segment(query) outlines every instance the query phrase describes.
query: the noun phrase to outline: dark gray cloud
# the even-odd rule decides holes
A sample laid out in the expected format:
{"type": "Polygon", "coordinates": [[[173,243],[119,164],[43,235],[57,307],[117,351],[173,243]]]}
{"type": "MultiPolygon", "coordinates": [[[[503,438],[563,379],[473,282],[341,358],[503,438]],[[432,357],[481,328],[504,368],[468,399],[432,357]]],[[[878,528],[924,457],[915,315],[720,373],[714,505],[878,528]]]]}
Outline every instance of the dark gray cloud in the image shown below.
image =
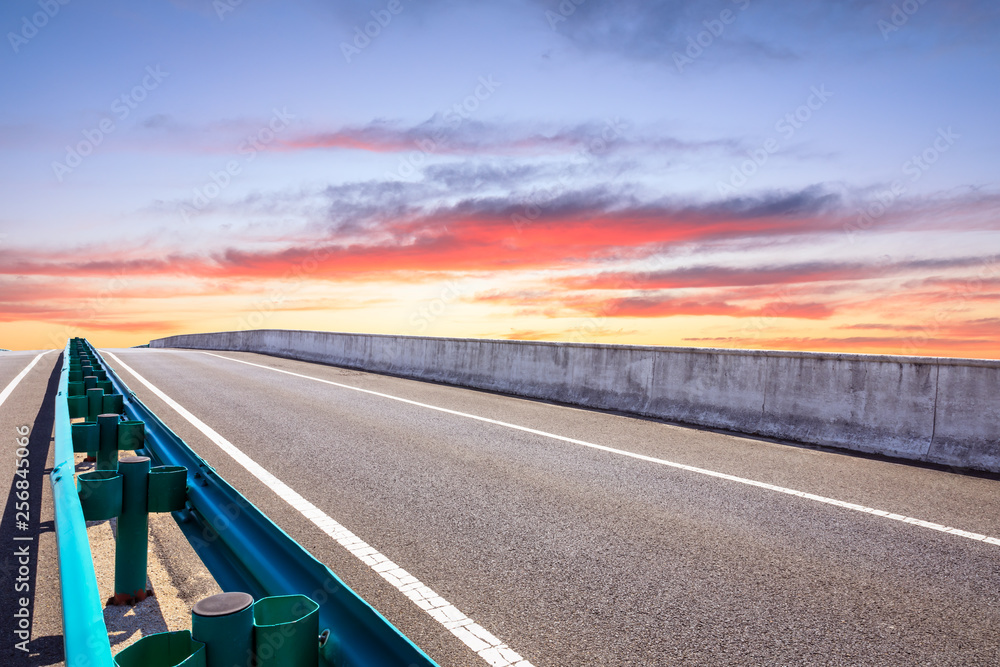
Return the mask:
{"type": "Polygon", "coordinates": [[[447,189],[457,191],[466,191],[483,186],[496,187],[520,187],[538,177],[548,177],[549,169],[541,165],[480,163],[453,163],[430,165],[424,170],[423,177],[428,181],[439,184],[447,189]]]}
{"type": "Polygon", "coordinates": [[[969,268],[981,264],[984,259],[981,255],[952,258],[930,259],[911,258],[894,261],[857,262],[837,261],[819,261],[762,265],[744,268],[718,265],[702,265],[662,271],[634,272],[602,272],[586,278],[575,278],[571,281],[578,287],[601,288],[615,286],[620,288],[668,290],[713,287],[741,287],[765,285],[871,280],[920,272],[926,275],[930,272],[969,268]]]}
{"type": "Polygon", "coordinates": [[[554,29],[583,49],[612,52],[631,58],[651,61],[662,60],[674,63],[674,53],[684,54],[691,43],[689,38],[695,42],[692,53],[697,59],[706,49],[777,59],[795,58],[794,52],[786,47],[756,38],[739,25],[745,13],[757,9],[760,0],[708,0],[697,3],[678,0],[587,0],[580,5],[550,0],[537,0],[537,4],[544,8],[546,20],[554,29]],[[708,30],[708,35],[698,45],[698,33],[708,30]],[[576,9],[569,14],[568,7],[572,5],[576,9]]]}
{"type": "Polygon", "coordinates": [[[896,39],[895,32],[901,32],[895,46],[939,46],[994,39],[1000,20],[1000,5],[990,0],[966,0],[955,3],[926,2],[916,11],[899,17],[900,2],[893,0],[709,0],[694,3],[683,0],[586,0],[578,5],[572,0],[532,0],[552,28],[582,50],[612,53],[633,59],[675,63],[675,53],[725,63],[797,60],[810,55],[836,53],[846,57],[864,57],[885,47],[887,34],[896,39]],[[907,29],[894,32],[894,26],[907,29]]]}
{"type": "Polygon", "coordinates": [[[812,216],[838,209],[842,203],[841,195],[820,185],[815,185],[796,192],[775,191],[730,198],[698,208],[698,212],[706,210],[721,216],[731,216],[747,218],[757,218],[781,216],[812,216]]]}
{"type": "Polygon", "coordinates": [[[616,118],[570,126],[523,122],[519,123],[489,122],[464,118],[456,112],[445,112],[413,125],[381,119],[363,125],[345,126],[330,130],[317,129],[290,134],[279,141],[284,150],[360,150],[379,153],[417,153],[424,156],[471,155],[488,155],[509,156],[574,154],[603,155],[627,152],[685,153],[716,152],[736,154],[745,147],[739,139],[726,137],[712,140],[688,140],[666,134],[653,128],[632,128],[626,119],[616,118]]]}

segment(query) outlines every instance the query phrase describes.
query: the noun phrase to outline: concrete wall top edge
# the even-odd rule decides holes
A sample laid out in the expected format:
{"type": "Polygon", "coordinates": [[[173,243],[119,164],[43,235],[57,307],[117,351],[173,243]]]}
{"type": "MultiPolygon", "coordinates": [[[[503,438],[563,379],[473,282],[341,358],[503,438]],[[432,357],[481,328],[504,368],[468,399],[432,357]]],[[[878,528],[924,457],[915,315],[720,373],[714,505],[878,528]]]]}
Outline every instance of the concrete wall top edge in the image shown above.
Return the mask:
{"type": "Polygon", "coordinates": [[[241,334],[275,332],[342,335],[346,336],[444,341],[511,344],[543,346],[643,350],[682,353],[815,359],[820,360],[824,359],[886,363],[902,363],[1000,368],[1000,360],[985,359],[844,353],[777,350],[762,350],[727,348],[694,347],[565,342],[555,341],[530,341],[503,339],[441,337],[409,335],[340,332],[312,330],[259,329],[251,330],[181,334],[151,340],[157,342],[194,336],[217,334],[241,334]]]}

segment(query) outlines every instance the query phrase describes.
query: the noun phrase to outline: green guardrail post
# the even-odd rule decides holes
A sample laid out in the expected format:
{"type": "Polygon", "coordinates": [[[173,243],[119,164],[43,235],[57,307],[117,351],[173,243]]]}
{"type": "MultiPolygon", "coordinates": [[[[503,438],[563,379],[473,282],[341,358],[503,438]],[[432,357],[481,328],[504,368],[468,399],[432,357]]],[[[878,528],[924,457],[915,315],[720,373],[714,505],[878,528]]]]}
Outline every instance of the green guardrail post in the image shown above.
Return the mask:
{"type": "Polygon", "coordinates": [[[110,519],[121,514],[123,480],[122,475],[112,470],[96,470],[78,475],[77,480],[79,497],[84,519],[88,521],[100,521],[110,519]]]}
{"type": "Polygon", "coordinates": [[[84,422],[71,425],[73,452],[78,453],[86,453],[90,456],[96,456],[99,446],[99,427],[97,423],[92,423],[84,422]]]}
{"type": "Polygon", "coordinates": [[[256,658],[255,667],[292,667],[317,665],[319,656],[319,605],[307,596],[301,595],[265,597],[253,604],[254,630],[254,651],[256,658]]]}
{"type": "Polygon", "coordinates": [[[192,637],[205,644],[207,663],[210,667],[246,667],[253,664],[253,641],[254,631],[253,596],[243,592],[229,592],[217,594],[203,599],[194,605],[192,612],[192,637]]]}
{"type": "Polygon", "coordinates": [[[118,431],[119,415],[107,413],[98,415],[97,421],[99,428],[99,444],[97,455],[96,469],[118,471],[118,431]]]}
{"type": "Polygon", "coordinates": [[[87,396],[83,395],[76,396],[67,396],[67,405],[70,419],[86,419],[88,412],[87,396]]]}
{"type": "Polygon", "coordinates": [[[104,390],[97,388],[88,388],[87,393],[88,405],[87,422],[96,422],[97,416],[103,412],[103,402],[104,390]]]}
{"type": "Polygon", "coordinates": [[[147,496],[150,458],[145,456],[134,456],[121,459],[118,466],[123,478],[122,508],[118,520],[118,530],[116,546],[115,566],[114,605],[143,600],[149,592],[146,587],[148,527],[147,496]]]}
{"type": "Polygon", "coordinates": [[[145,442],[145,423],[140,420],[121,421],[118,425],[118,450],[133,451],[143,449],[145,442]]]}
{"type": "Polygon", "coordinates": [[[120,667],[207,667],[205,644],[192,638],[190,630],[183,631],[160,633],[145,636],[135,643],[119,652],[115,657],[115,664],[120,667]]]}
{"type": "Polygon", "coordinates": [[[86,370],[84,375],[83,380],[85,384],[85,389],[88,391],[97,387],[97,377],[91,374],[86,374],[86,370]]]}
{"type": "MultiPolygon", "coordinates": [[[[109,600],[109,604],[133,604],[144,599],[153,592],[146,589],[148,550],[148,513],[176,511],[184,508],[186,500],[186,487],[187,470],[182,466],[161,466],[151,467],[149,456],[131,456],[118,460],[118,470],[122,477],[121,500],[116,547],[114,596],[109,600]]],[[[117,424],[115,443],[121,443],[121,424],[117,424]]],[[[132,428],[128,439],[143,431],[132,428]]],[[[102,448],[106,445],[102,431],[102,448]]]]}
{"type": "Polygon", "coordinates": [[[150,468],[148,478],[147,501],[147,512],[152,513],[177,511],[185,508],[187,469],[182,466],[164,465],[150,468]]]}
{"type": "Polygon", "coordinates": [[[117,415],[123,414],[124,410],[124,398],[122,394],[112,393],[106,392],[103,398],[102,407],[104,413],[113,413],[117,415]]]}

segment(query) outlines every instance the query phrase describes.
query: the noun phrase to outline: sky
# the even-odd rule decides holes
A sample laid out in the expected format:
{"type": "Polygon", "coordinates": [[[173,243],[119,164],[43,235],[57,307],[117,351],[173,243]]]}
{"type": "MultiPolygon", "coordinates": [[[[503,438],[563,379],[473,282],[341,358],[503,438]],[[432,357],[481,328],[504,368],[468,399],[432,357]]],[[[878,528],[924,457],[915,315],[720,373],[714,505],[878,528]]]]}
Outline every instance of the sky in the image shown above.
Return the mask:
{"type": "Polygon", "coordinates": [[[1000,130],[1000,4],[987,0],[708,0],[701,2],[616,0],[340,0],[198,0],[148,1],[14,0],[0,7],[0,334],[0,349],[59,349],[69,336],[85,336],[98,346],[128,346],[179,333],[270,328],[577,342],[1000,358],[1000,130]]]}

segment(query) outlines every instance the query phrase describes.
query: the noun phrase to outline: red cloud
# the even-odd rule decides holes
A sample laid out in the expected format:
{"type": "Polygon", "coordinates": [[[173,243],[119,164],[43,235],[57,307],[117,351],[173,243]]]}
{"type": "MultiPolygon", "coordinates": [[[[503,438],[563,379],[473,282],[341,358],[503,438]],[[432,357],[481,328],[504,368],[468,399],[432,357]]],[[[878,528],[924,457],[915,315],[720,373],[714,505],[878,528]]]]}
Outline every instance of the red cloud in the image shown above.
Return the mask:
{"type": "MultiPolygon", "coordinates": [[[[456,211],[446,211],[388,223],[370,242],[342,245],[326,242],[261,251],[233,249],[207,256],[174,253],[154,257],[136,256],[113,259],[80,260],[80,253],[21,253],[0,258],[0,272],[19,275],[90,276],[126,275],[133,276],[169,275],[208,278],[294,278],[298,276],[339,279],[390,272],[493,271],[579,265],[598,260],[645,254],[672,243],[723,238],[751,238],[812,232],[836,225],[834,219],[780,216],[745,218],[645,210],[602,213],[594,212],[556,214],[524,223],[509,213],[463,215],[456,211]]],[[[125,251],[91,249],[85,256],[112,256],[125,251]]]]}
{"type": "Polygon", "coordinates": [[[344,130],[336,132],[302,136],[294,139],[279,142],[279,147],[286,150],[333,149],[345,149],[381,153],[397,152],[409,150],[416,150],[420,148],[410,139],[396,135],[370,133],[344,130]]]}
{"type": "Polygon", "coordinates": [[[830,281],[850,281],[877,277],[885,272],[877,266],[854,265],[840,266],[797,264],[784,266],[768,266],[749,268],[736,268],[716,266],[708,266],[658,272],[606,272],[591,276],[569,278],[562,283],[568,287],[579,289],[674,289],[716,287],[736,287],[830,281]]]}

